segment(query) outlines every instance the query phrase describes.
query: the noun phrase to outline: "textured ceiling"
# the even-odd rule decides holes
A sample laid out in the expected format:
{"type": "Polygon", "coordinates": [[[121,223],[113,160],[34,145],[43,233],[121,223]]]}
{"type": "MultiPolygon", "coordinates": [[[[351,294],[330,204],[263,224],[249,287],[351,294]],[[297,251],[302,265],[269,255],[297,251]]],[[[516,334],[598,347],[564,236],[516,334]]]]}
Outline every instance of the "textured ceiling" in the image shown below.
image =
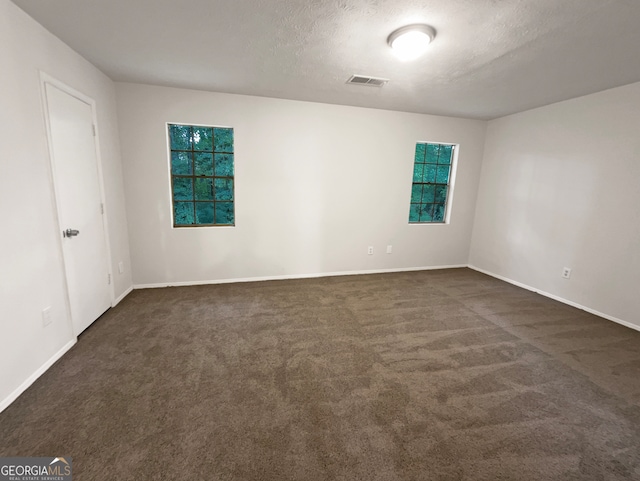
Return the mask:
{"type": "Polygon", "coordinates": [[[21,8],[110,76],[113,80],[435,114],[489,119],[640,80],[640,0],[373,0],[52,0],[13,0],[21,8]],[[410,23],[429,23],[439,32],[426,55],[413,62],[402,63],[394,57],[385,42],[391,30],[410,23]],[[391,79],[384,88],[348,85],[344,83],[353,73],[391,79]]]}

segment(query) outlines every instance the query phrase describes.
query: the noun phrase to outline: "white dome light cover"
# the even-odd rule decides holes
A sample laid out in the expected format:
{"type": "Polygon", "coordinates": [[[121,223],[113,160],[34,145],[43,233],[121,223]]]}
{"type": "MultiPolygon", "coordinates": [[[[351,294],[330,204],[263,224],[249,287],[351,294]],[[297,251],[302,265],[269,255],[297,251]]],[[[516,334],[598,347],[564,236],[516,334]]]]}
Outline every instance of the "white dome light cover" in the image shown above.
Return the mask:
{"type": "Polygon", "coordinates": [[[425,52],[428,46],[433,40],[436,34],[435,29],[425,24],[415,24],[402,27],[396,30],[389,35],[387,42],[397,57],[402,60],[412,60],[417,58],[425,52]]]}

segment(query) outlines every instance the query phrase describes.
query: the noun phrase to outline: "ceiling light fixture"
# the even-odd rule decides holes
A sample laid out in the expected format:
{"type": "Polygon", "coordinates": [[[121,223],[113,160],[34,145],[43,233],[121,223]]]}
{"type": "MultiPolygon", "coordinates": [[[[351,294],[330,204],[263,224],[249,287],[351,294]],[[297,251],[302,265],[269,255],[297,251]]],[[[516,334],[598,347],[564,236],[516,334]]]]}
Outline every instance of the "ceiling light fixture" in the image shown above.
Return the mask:
{"type": "Polygon", "coordinates": [[[389,35],[387,41],[396,56],[402,60],[412,60],[417,58],[425,52],[428,46],[433,40],[436,34],[435,30],[430,26],[423,24],[415,24],[402,27],[396,30],[389,35]]]}

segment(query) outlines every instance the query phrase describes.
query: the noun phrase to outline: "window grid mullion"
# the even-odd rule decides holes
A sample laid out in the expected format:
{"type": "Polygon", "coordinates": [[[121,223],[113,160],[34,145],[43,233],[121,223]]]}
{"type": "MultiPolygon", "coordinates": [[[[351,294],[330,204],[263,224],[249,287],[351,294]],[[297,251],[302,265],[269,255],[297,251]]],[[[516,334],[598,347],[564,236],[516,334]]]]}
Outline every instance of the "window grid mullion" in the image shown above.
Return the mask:
{"type": "MultiPolygon", "coordinates": [[[[455,147],[449,144],[437,144],[423,143],[419,142],[416,146],[416,157],[414,160],[414,165],[422,164],[425,170],[430,164],[435,170],[435,177],[433,182],[412,182],[412,186],[420,185],[421,189],[420,202],[410,202],[412,212],[417,209],[417,220],[412,222],[410,217],[410,223],[445,223],[446,213],[448,207],[450,191],[450,178],[453,161],[453,155],[455,147]],[[438,182],[438,172],[441,166],[447,168],[447,183],[438,182]],[[431,199],[425,199],[425,185],[433,186],[433,194],[435,196],[431,199]],[[443,206],[441,221],[434,221],[434,216],[437,210],[435,206],[443,206]],[[438,189],[444,188],[445,195],[444,204],[436,198],[438,189]],[[422,221],[423,207],[430,211],[431,220],[427,221],[422,221]],[[429,146],[433,146],[437,147],[436,155],[429,156],[429,146]],[[424,156],[418,155],[419,145],[424,145],[424,156]],[[449,157],[445,158],[444,149],[450,145],[449,153],[449,157]],[[420,156],[420,160],[416,159],[420,156]]],[[[423,177],[425,173],[423,170],[423,177]]]]}
{"type": "MultiPolygon", "coordinates": [[[[211,127],[211,149],[200,150],[195,148],[194,129],[197,127],[182,124],[169,124],[170,137],[169,141],[170,163],[173,153],[185,153],[190,155],[191,171],[190,175],[173,173],[173,163],[170,164],[171,184],[171,198],[174,209],[174,227],[222,226],[235,225],[234,205],[235,179],[235,175],[216,175],[216,167],[215,154],[227,154],[233,156],[233,150],[226,152],[218,152],[215,147],[216,127],[211,127]],[[172,128],[176,125],[187,127],[187,133],[190,143],[188,149],[173,149],[173,143],[172,128]],[[192,210],[193,224],[177,224],[175,216],[175,203],[189,203],[192,210]],[[192,191],[191,199],[179,200],[175,198],[174,179],[190,179],[192,191]],[[211,154],[212,169],[213,175],[196,174],[196,165],[195,161],[196,155],[202,153],[211,154]],[[211,199],[196,199],[196,179],[211,179],[210,188],[211,199]],[[216,179],[223,179],[232,185],[231,199],[216,199],[216,179]],[[198,218],[198,204],[212,204],[213,218],[211,223],[199,223],[198,218]],[[229,217],[226,218],[227,222],[217,223],[217,213],[220,202],[230,205],[229,217]]],[[[233,130],[230,128],[230,139],[233,143],[233,130]]],[[[229,167],[233,168],[233,159],[231,159],[229,167]]]]}

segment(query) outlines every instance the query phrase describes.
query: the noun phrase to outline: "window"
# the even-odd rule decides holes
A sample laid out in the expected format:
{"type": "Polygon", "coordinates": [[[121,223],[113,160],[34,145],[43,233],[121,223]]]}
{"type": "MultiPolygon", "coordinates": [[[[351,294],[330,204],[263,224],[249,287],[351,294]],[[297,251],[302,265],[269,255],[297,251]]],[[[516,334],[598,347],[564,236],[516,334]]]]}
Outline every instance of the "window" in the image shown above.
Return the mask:
{"type": "Polygon", "coordinates": [[[172,198],[173,206],[173,227],[234,225],[234,140],[232,128],[168,124],[170,154],[172,198]]]}
{"type": "Polygon", "coordinates": [[[409,218],[409,223],[445,223],[452,163],[455,146],[448,144],[416,143],[415,158],[409,218]]]}

